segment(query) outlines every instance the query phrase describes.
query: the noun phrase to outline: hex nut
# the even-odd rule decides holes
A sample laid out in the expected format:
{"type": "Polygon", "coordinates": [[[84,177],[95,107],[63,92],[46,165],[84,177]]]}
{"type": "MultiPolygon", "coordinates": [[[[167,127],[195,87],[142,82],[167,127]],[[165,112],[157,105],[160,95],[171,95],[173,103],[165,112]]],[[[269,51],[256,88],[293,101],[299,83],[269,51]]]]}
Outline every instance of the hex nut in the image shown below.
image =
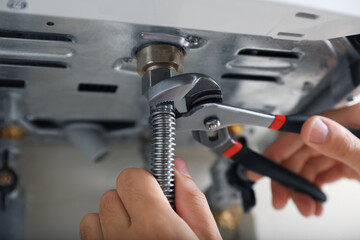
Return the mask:
{"type": "Polygon", "coordinates": [[[137,72],[141,77],[148,71],[159,68],[167,68],[179,73],[183,72],[184,60],[184,54],[182,49],[176,46],[167,44],[153,44],[145,46],[136,53],[137,63],[137,72]]]}

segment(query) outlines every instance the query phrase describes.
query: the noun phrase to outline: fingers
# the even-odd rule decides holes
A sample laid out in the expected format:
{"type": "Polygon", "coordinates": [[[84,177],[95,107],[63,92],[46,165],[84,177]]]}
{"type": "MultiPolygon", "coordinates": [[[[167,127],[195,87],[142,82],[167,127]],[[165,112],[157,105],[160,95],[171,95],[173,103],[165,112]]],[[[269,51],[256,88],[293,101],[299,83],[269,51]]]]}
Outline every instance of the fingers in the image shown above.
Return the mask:
{"type": "Polygon", "coordinates": [[[288,169],[295,173],[300,173],[306,163],[308,159],[312,157],[312,149],[306,146],[304,146],[301,148],[288,159],[283,162],[282,166],[283,166],[288,169]]]}
{"type": "MultiPolygon", "coordinates": [[[[318,157],[312,158],[308,160],[301,170],[300,175],[311,182],[315,182],[318,174],[327,170],[331,168],[335,164],[335,160],[329,158],[324,156],[320,156],[318,157]]],[[[304,194],[293,191],[291,191],[291,196],[294,202],[302,215],[306,216],[317,215],[321,215],[322,207],[321,203],[318,203],[310,197],[304,194]]]]}
{"type": "Polygon", "coordinates": [[[315,216],[320,216],[322,214],[323,208],[323,204],[319,202],[316,202],[316,205],[315,216]]]}
{"type": "Polygon", "coordinates": [[[273,196],[272,201],[274,208],[279,210],[280,209],[284,208],[288,201],[290,197],[290,193],[289,189],[274,181],[271,181],[271,185],[272,195],[273,196]]]}
{"type": "Polygon", "coordinates": [[[323,113],[321,115],[329,118],[343,125],[354,128],[359,129],[360,129],[360,122],[358,117],[355,116],[360,116],[360,104],[356,104],[356,105],[349,107],[342,108],[328,111],[323,113]]]}
{"type": "Polygon", "coordinates": [[[80,229],[81,239],[84,240],[102,240],[103,236],[100,222],[99,215],[96,213],[90,213],[86,215],[85,215],[83,219],[81,220],[80,225],[80,229]]]}
{"type": "Polygon", "coordinates": [[[117,190],[109,190],[101,197],[99,207],[99,214],[102,231],[105,239],[113,239],[117,237],[122,235],[121,234],[124,230],[130,226],[130,218],[123,204],[116,191],[117,190]]]}
{"type": "Polygon", "coordinates": [[[344,177],[351,179],[355,179],[360,180],[360,175],[354,170],[350,168],[350,167],[343,164],[336,164],[331,168],[326,171],[323,172],[317,176],[316,180],[316,184],[320,186],[321,186],[326,183],[330,183],[338,180],[344,177]]]}
{"type": "Polygon", "coordinates": [[[205,196],[198,188],[191,178],[190,173],[183,159],[176,159],[175,164],[176,169],[175,174],[175,198],[176,209],[178,214],[190,227],[195,233],[199,239],[221,239],[221,237],[205,196]]]}
{"type": "Polygon", "coordinates": [[[284,133],[279,136],[264,152],[264,155],[277,163],[280,163],[287,159],[300,149],[304,144],[300,137],[296,134],[290,133],[284,133]]]}
{"type": "Polygon", "coordinates": [[[144,214],[151,215],[155,215],[159,214],[170,215],[176,216],[176,214],[172,209],[167,199],[163,193],[157,181],[150,173],[143,169],[129,168],[120,173],[117,179],[117,191],[131,219],[132,224],[136,220],[142,221],[144,214]]]}
{"type": "Polygon", "coordinates": [[[306,121],[303,127],[301,132],[301,136],[303,140],[307,145],[323,154],[328,157],[336,159],[346,164],[351,167],[360,174],[360,140],[352,134],[346,129],[344,127],[333,121],[324,117],[317,116],[313,116],[306,121]]]}
{"type": "Polygon", "coordinates": [[[312,158],[308,160],[302,169],[300,175],[305,178],[311,182],[314,182],[318,174],[328,170],[336,164],[336,160],[329,158],[325,156],[320,156],[318,157],[312,158]]]}
{"type": "Polygon", "coordinates": [[[291,192],[292,198],[299,211],[303,216],[308,217],[316,213],[316,202],[310,197],[304,194],[298,192],[292,191],[291,192]]]}
{"type": "MultiPolygon", "coordinates": [[[[300,172],[308,158],[312,155],[312,150],[306,146],[303,146],[287,160],[283,161],[282,166],[283,166],[293,172],[298,174],[300,172]]],[[[282,209],[286,205],[291,194],[289,189],[273,181],[272,182],[272,187],[273,205],[275,209],[282,209]]]]}
{"type": "MultiPolygon", "coordinates": [[[[290,133],[282,133],[284,134],[280,134],[278,138],[264,151],[264,156],[280,164],[285,160],[287,159],[300,149],[304,144],[300,137],[296,134],[290,133]]],[[[249,178],[253,181],[255,181],[261,178],[262,176],[254,172],[250,171],[247,174],[249,178]]]]}

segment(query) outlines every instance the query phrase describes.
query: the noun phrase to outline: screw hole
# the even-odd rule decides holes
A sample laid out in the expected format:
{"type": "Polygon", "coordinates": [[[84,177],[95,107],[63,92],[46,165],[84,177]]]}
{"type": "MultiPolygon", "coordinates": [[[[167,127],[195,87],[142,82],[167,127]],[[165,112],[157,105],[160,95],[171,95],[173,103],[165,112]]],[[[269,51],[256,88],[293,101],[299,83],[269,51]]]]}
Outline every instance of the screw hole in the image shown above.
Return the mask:
{"type": "Polygon", "coordinates": [[[56,24],[54,22],[50,21],[45,24],[49,26],[54,26],[56,24]]]}
{"type": "Polygon", "coordinates": [[[309,91],[313,89],[313,84],[311,82],[305,81],[307,82],[304,82],[302,89],[304,91],[309,91]]]}

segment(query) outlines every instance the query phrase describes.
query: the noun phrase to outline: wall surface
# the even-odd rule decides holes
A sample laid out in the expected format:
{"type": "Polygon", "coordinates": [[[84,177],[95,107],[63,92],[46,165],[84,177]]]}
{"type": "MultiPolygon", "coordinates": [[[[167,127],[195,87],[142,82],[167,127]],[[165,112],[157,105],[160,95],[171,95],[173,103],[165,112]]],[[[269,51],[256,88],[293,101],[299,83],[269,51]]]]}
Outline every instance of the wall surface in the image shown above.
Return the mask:
{"type": "MultiPolygon", "coordinates": [[[[95,164],[88,162],[83,155],[71,146],[66,144],[43,143],[26,145],[19,160],[22,180],[26,187],[27,193],[26,222],[26,239],[55,239],[80,239],[78,225],[85,213],[97,211],[99,198],[108,189],[114,188],[117,175],[124,169],[130,167],[142,167],[143,163],[136,144],[112,145],[112,153],[105,161],[95,164]]],[[[293,203],[289,203],[283,211],[275,211],[271,205],[271,194],[268,179],[263,179],[256,184],[257,205],[251,215],[242,215],[239,232],[243,239],[254,239],[253,233],[246,231],[251,228],[251,221],[255,221],[256,239],[360,239],[360,229],[358,225],[360,218],[360,209],[358,205],[360,201],[360,183],[352,181],[344,180],[328,186],[324,189],[330,198],[324,207],[324,214],[320,217],[303,218],[296,210],[293,203]]],[[[190,170],[194,179],[201,189],[206,189],[211,180],[207,169],[216,158],[209,150],[196,144],[191,146],[178,146],[176,154],[184,158],[190,166],[190,170]]]]}

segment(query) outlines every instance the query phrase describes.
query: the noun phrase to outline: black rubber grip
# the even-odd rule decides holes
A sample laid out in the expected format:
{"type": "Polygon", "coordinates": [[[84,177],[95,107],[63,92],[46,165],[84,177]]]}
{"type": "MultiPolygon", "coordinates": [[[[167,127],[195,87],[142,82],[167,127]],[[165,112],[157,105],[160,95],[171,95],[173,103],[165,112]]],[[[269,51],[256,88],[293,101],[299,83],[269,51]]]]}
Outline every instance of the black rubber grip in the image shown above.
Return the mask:
{"type": "Polygon", "coordinates": [[[247,178],[246,173],[241,170],[245,169],[238,163],[234,162],[227,171],[226,174],[227,179],[229,184],[233,187],[241,192],[241,195],[243,204],[244,212],[248,212],[255,206],[256,202],[255,193],[253,189],[253,186],[254,182],[253,182],[248,179],[247,178]]]}
{"type": "Polygon", "coordinates": [[[300,115],[288,115],[287,117],[286,115],[286,120],[282,127],[279,130],[279,131],[296,133],[300,133],[301,131],[301,129],[304,123],[309,117],[310,116],[300,115]]]}
{"type": "Polygon", "coordinates": [[[317,187],[313,184],[307,180],[285,168],[281,166],[261,155],[253,151],[247,147],[243,146],[242,150],[237,153],[231,157],[234,161],[240,164],[247,169],[269,177],[275,181],[287,187],[299,192],[306,194],[310,196],[315,200],[321,202],[326,201],[326,195],[317,187]]]}

